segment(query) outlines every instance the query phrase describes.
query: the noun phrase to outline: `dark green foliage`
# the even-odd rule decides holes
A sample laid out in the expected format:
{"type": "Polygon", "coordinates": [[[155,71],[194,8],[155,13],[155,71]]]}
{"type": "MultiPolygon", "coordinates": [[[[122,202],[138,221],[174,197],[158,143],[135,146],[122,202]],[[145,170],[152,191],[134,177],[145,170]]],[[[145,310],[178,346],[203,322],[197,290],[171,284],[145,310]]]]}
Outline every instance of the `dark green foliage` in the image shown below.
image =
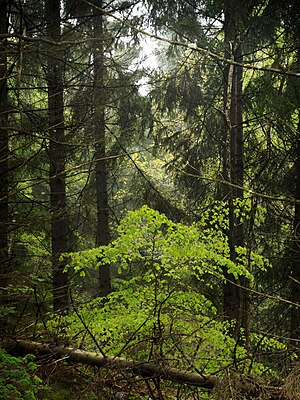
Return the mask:
{"type": "Polygon", "coordinates": [[[0,394],[1,400],[30,400],[45,399],[45,397],[41,397],[42,393],[45,393],[45,389],[40,378],[36,374],[37,366],[33,361],[33,356],[28,355],[23,358],[19,357],[14,357],[6,353],[0,346],[0,394]]]}

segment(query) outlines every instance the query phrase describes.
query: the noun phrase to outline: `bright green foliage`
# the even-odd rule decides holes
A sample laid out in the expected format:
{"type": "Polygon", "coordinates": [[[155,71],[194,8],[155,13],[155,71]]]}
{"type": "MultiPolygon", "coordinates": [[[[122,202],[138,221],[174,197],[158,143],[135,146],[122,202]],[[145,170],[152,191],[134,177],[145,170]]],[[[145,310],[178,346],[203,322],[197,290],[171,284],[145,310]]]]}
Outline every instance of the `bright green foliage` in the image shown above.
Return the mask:
{"type": "MultiPolygon", "coordinates": [[[[190,368],[194,366],[206,373],[215,372],[221,368],[230,365],[235,344],[234,340],[227,335],[227,327],[221,322],[217,320],[211,303],[202,294],[180,290],[169,292],[167,287],[162,285],[153,286],[149,285],[141,278],[133,279],[127,283],[123,282],[118,291],[110,295],[103,308],[97,299],[80,311],[82,317],[105,353],[112,355],[119,355],[142,360],[163,360],[173,366],[184,368],[190,368]]],[[[83,330],[80,322],[75,315],[70,315],[67,319],[67,336],[83,330]]],[[[97,351],[92,340],[86,332],[77,337],[79,342],[83,341],[85,347],[97,351]]]]}
{"type": "MultiPolygon", "coordinates": [[[[238,248],[238,265],[230,261],[227,240],[217,223],[218,215],[221,214],[220,224],[226,224],[226,211],[218,204],[216,210],[212,210],[213,219],[217,222],[209,225],[206,214],[200,223],[189,226],[173,222],[164,215],[145,206],[138,210],[130,213],[121,223],[118,229],[119,237],[108,246],[71,254],[71,266],[82,274],[88,267],[96,267],[100,263],[116,265],[120,277],[114,279],[114,290],[103,303],[102,299],[97,299],[71,313],[64,321],[52,321],[53,329],[57,332],[61,323],[67,336],[86,348],[96,350],[95,339],[104,352],[111,355],[123,355],[141,360],[158,359],[182,368],[195,368],[206,373],[217,373],[231,365],[234,360],[242,372],[251,363],[253,371],[265,371],[263,364],[256,364],[243,347],[236,345],[235,341],[228,333],[231,325],[218,316],[218,307],[222,293],[220,287],[224,280],[224,273],[226,269],[237,277],[242,275],[252,280],[255,279],[248,270],[249,262],[246,249],[238,248]],[[88,331],[81,326],[84,319],[88,331]]],[[[263,271],[269,265],[263,258],[253,254],[250,258],[263,271]]]]}
{"type": "MultiPolygon", "coordinates": [[[[144,278],[150,283],[159,279],[166,282],[171,279],[176,280],[176,286],[181,279],[184,284],[191,279],[201,280],[204,274],[209,274],[219,278],[223,277],[224,268],[236,277],[243,275],[250,279],[254,279],[248,269],[248,264],[246,258],[246,249],[237,249],[239,263],[235,264],[230,260],[227,239],[222,229],[227,226],[226,216],[227,212],[225,203],[220,203],[210,211],[210,221],[207,214],[203,214],[203,219],[198,224],[188,225],[172,222],[163,214],[144,206],[139,210],[131,212],[123,220],[118,228],[118,238],[108,246],[70,254],[72,260],[71,265],[75,270],[83,275],[86,268],[95,267],[100,263],[117,265],[120,274],[126,270],[132,277],[142,273],[144,278]]],[[[252,257],[258,267],[263,269],[270,264],[263,258],[253,253],[252,257]]]]}
{"type": "Polygon", "coordinates": [[[32,360],[33,356],[29,355],[23,358],[19,357],[14,357],[8,354],[0,347],[0,395],[2,400],[35,400],[39,398],[39,394],[43,387],[41,379],[36,376],[36,365],[32,360]]]}

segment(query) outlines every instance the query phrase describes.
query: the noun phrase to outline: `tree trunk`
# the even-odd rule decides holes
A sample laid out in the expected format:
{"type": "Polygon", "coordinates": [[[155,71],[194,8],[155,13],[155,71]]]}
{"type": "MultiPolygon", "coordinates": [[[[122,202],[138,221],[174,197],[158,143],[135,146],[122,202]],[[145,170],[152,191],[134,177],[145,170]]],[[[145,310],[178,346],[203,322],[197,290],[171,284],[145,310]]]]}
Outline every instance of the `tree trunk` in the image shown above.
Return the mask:
{"type": "Polygon", "coordinates": [[[296,146],[296,150],[295,171],[296,175],[295,190],[295,198],[294,221],[294,242],[293,246],[292,263],[292,302],[299,305],[297,306],[293,306],[291,310],[291,338],[298,342],[300,339],[300,110],[298,113],[297,141],[296,146]]]}
{"type": "MultiPolygon", "coordinates": [[[[49,129],[48,127],[49,143],[50,181],[51,230],[52,252],[53,303],[53,311],[64,310],[68,307],[68,277],[64,270],[66,262],[60,259],[63,252],[68,252],[68,228],[66,198],[65,159],[64,107],[63,88],[63,65],[61,57],[61,50],[57,45],[49,46],[47,79],[48,85],[49,129]]],[[[55,42],[59,42],[61,38],[60,13],[60,0],[46,0],[46,4],[47,33],[49,38],[55,42]]]]}
{"type": "MultiPolygon", "coordinates": [[[[294,195],[295,199],[294,216],[294,229],[293,234],[292,257],[292,266],[291,277],[292,275],[291,299],[293,303],[298,304],[291,307],[291,339],[293,340],[293,344],[299,347],[300,335],[300,95],[299,91],[300,87],[298,79],[293,79],[290,83],[293,91],[295,100],[298,107],[298,116],[295,147],[295,161],[294,165],[295,171],[295,191],[294,195]]],[[[297,51],[296,58],[296,69],[299,70],[300,66],[300,41],[299,37],[300,31],[300,25],[298,20],[297,20],[294,33],[295,37],[295,43],[297,51]]]]}
{"type": "MultiPolygon", "coordinates": [[[[9,263],[8,250],[8,227],[9,221],[8,198],[8,156],[9,152],[8,143],[8,113],[7,90],[7,60],[6,39],[2,39],[0,43],[0,258],[1,262],[0,279],[0,287],[5,287],[7,284],[9,263]]],[[[0,34],[4,34],[7,33],[8,24],[7,9],[7,0],[0,0],[0,34]]]]}
{"type": "MultiPolygon", "coordinates": [[[[295,200],[294,223],[292,254],[292,302],[299,305],[297,306],[293,306],[291,312],[291,337],[297,347],[299,346],[300,336],[300,111],[298,111],[298,122],[296,136],[296,141],[295,178],[295,200]]],[[[300,42],[299,40],[300,26],[299,31],[296,36],[297,50],[297,68],[300,68],[300,42]]],[[[296,101],[300,106],[299,84],[297,80],[294,85],[296,101]]]]}
{"type": "MultiPolygon", "coordinates": [[[[105,69],[104,60],[104,38],[102,6],[102,1],[94,1],[94,35],[95,39],[94,56],[94,123],[95,145],[95,164],[96,186],[97,217],[96,240],[96,246],[108,245],[110,240],[109,225],[109,211],[107,185],[107,174],[106,147],[105,118],[106,92],[104,84],[105,69]]],[[[110,274],[110,269],[109,265],[101,265],[99,268],[99,294],[103,297],[107,296],[111,291],[110,274]]]]}
{"type": "MultiPolygon", "coordinates": [[[[225,113],[227,116],[227,136],[224,141],[225,148],[224,153],[225,161],[223,161],[224,175],[229,182],[226,189],[229,207],[229,221],[228,240],[229,244],[231,261],[237,263],[236,247],[244,246],[244,228],[243,223],[236,214],[236,203],[237,199],[243,199],[244,164],[243,157],[244,153],[243,134],[242,101],[242,82],[243,72],[242,67],[236,65],[227,66],[226,78],[225,113]]],[[[240,325],[246,328],[247,322],[248,309],[247,293],[243,288],[246,283],[245,279],[237,279],[231,274],[226,273],[227,282],[224,287],[224,311],[225,317],[231,320],[236,320],[235,334],[238,334],[240,325]]],[[[237,27],[238,11],[234,1],[226,11],[225,22],[225,41],[226,49],[225,56],[238,62],[242,63],[243,59],[242,54],[242,50],[237,27]]]]}

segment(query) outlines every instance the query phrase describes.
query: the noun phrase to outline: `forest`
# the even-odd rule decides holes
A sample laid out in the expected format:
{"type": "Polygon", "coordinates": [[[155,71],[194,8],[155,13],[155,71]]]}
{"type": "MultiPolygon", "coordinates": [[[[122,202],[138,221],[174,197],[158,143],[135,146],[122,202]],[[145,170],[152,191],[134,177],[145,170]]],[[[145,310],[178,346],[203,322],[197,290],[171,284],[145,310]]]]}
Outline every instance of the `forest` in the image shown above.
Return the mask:
{"type": "Polygon", "coordinates": [[[290,0],[0,0],[0,400],[247,400],[300,400],[300,192],[300,1],[290,0]]]}

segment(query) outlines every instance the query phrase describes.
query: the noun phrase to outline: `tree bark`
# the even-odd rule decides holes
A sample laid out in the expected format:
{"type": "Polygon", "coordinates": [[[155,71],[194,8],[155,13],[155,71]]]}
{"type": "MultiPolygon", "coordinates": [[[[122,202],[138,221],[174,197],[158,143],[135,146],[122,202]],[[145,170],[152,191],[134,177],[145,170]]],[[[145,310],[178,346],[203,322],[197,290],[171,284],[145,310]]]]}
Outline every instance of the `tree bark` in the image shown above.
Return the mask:
{"type": "MultiPolygon", "coordinates": [[[[65,156],[64,108],[63,85],[63,65],[61,57],[61,52],[58,47],[54,46],[49,46],[47,79],[48,81],[48,91],[49,125],[48,131],[49,139],[50,184],[51,227],[52,255],[53,300],[53,311],[65,310],[68,306],[69,301],[68,296],[68,276],[64,271],[66,262],[60,259],[63,252],[68,252],[68,227],[66,197],[65,156]]],[[[61,41],[60,10],[60,0],[46,0],[45,6],[47,25],[47,33],[49,38],[56,42],[61,41]]]]}
{"type": "MultiPolygon", "coordinates": [[[[243,200],[244,164],[244,156],[242,102],[242,96],[243,92],[242,85],[243,72],[242,67],[238,65],[233,66],[227,66],[225,81],[226,90],[225,99],[225,113],[227,117],[227,133],[224,142],[225,149],[223,165],[224,175],[229,182],[226,191],[229,207],[229,221],[228,240],[230,251],[230,260],[237,264],[236,248],[244,245],[244,225],[240,218],[236,215],[236,203],[237,199],[243,200]]],[[[225,270],[227,281],[224,287],[224,313],[226,318],[236,321],[235,334],[238,335],[239,326],[247,327],[248,305],[247,293],[243,288],[247,282],[244,278],[236,279],[232,274],[228,274],[225,270]]],[[[225,13],[225,47],[226,45],[225,57],[233,60],[239,63],[243,63],[242,49],[237,26],[239,17],[239,2],[231,1],[229,6],[225,13]]]]}
{"type": "Polygon", "coordinates": [[[297,139],[296,148],[295,173],[296,173],[295,192],[294,224],[294,235],[292,254],[292,296],[291,301],[299,306],[294,305],[291,310],[291,337],[297,347],[300,340],[300,112],[299,110],[298,115],[297,139]]]}
{"type": "MultiPolygon", "coordinates": [[[[293,306],[291,312],[291,337],[297,347],[299,346],[300,336],[300,111],[298,111],[298,122],[296,134],[296,141],[295,178],[295,198],[294,221],[293,243],[292,252],[292,302],[299,305],[297,306],[293,306]]],[[[300,68],[300,43],[297,34],[297,67],[300,68]]],[[[299,83],[295,82],[295,89],[296,102],[300,105],[300,97],[298,89],[299,87],[299,83]]]]}
{"type": "MultiPolygon", "coordinates": [[[[0,43],[0,258],[1,262],[0,277],[0,287],[4,287],[7,285],[9,264],[8,249],[8,233],[9,219],[8,196],[8,157],[9,153],[8,140],[8,112],[7,89],[7,58],[6,39],[2,39],[0,43]]],[[[7,5],[7,0],[0,0],[0,34],[6,34],[8,26],[7,5]]]]}
{"type": "MultiPolygon", "coordinates": [[[[94,125],[95,147],[95,156],[96,193],[97,213],[96,242],[96,246],[108,245],[110,241],[109,222],[109,209],[107,185],[107,176],[106,143],[105,117],[106,93],[104,79],[105,75],[104,52],[104,31],[103,26],[102,1],[94,1],[94,36],[95,40],[94,55],[94,125]]],[[[99,293],[101,297],[107,296],[111,292],[110,269],[109,265],[101,265],[99,268],[99,293]]]]}
{"type": "MultiPolygon", "coordinates": [[[[299,90],[300,88],[298,80],[293,79],[291,85],[294,91],[294,95],[296,103],[298,106],[298,117],[296,133],[295,150],[295,160],[294,164],[295,172],[295,191],[294,196],[295,198],[293,236],[292,255],[292,269],[291,274],[292,278],[291,297],[292,302],[298,306],[292,306],[291,311],[291,338],[295,346],[299,347],[300,335],[300,97],[299,90]]],[[[300,69],[300,41],[299,37],[300,31],[300,26],[298,20],[295,29],[295,42],[297,51],[296,60],[296,68],[300,69]]]]}

